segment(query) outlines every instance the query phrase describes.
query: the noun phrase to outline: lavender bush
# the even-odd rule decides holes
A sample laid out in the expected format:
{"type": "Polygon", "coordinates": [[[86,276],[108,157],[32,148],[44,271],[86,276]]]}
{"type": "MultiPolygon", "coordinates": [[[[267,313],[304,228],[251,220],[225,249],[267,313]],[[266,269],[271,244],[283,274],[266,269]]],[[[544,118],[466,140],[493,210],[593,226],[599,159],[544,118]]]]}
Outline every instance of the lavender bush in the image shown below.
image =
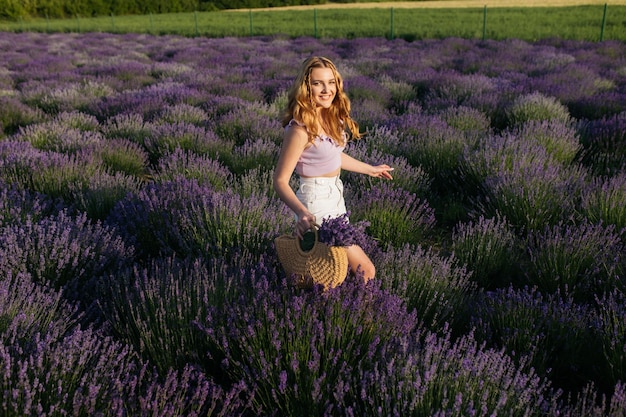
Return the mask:
{"type": "Polygon", "coordinates": [[[6,96],[2,96],[0,99],[0,139],[4,136],[13,134],[21,127],[40,122],[45,119],[44,113],[40,109],[31,107],[25,104],[16,97],[6,96]]]}
{"type": "Polygon", "coordinates": [[[532,93],[517,98],[512,104],[507,113],[509,121],[511,125],[519,125],[531,121],[558,121],[566,123],[571,121],[571,117],[566,107],[553,97],[547,96],[541,93],[532,93]]]}
{"type": "Polygon", "coordinates": [[[174,182],[152,185],[143,189],[136,195],[131,195],[119,203],[110,215],[110,222],[119,225],[126,237],[144,253],[151,255],[177,255],[183,257],[191,255],[221,255],[225,253],[233,254],[241,251],[254,254],[260,254],[267,251],[274,237],[286,228],[286,222],[289,218],[283,205],[276,201],[260,195],[246,197],[226,192],[220,192],[207,186],[201,186],[195,181],[182,178],[174,182]],[[277,216],[281,212],[285,214],[277,216]]]}
{"type": "Polygon", "coordinates": [[[513,416],[550,415],[561,412],[559,405],[560,393],[555,390],[523,361],[519,364],[504,352],[483,347],[470,335],[453,342],[448,334],[440,337],[433,333],[427,333],[417,341],[406,341],[403,345],[404,352],[401,357],[395,356],[371,370],[362,370],[358,381],[353,381],[360,386],[362,400],[354,406],[347,405],[346,415],[421,416],[475,415],[482,416],[506,414],[513,416]]]}
{"type": "Polygon", "coordinates": [[[0,333],[2,346],[25,346],[38,335],[53,332],[63,335],[78,324],[81,317],[78,307],[70,303],[63,297],[62,292],[40,285],[36,284],[28,273],[19,273],[15,274],[8,272],[0,283],[0,292],[2,296],[0,300],[0,333]]]}
{"type": "Polygon", "coordinates": [[[357,402],[361,394],[359,387],[351,378],[357,369],[369,369],[379,358],[381,349],[393,346],[397,336],[410,332],[415,325],[415,317],[406,313],[399,299],[375,288],[362,288],[363,284],[350,281],[324,294],[317,291],[307,292],[295,291],[284,284],[272,285],[273,278],[260,275],[253,282],[253,290],[250,296],[211,314],[208,319],[209,327],[203,321],[198,324],[211,341],[223,350],[223,365],[227,373],[237,380],[241,378],[254,388],[256,413],[266,415],[345,415],[345,404],[357,402]],[[225,323],[221,326],[210,326],[213,319],[225,323]]]}
{"type": "Polygon", "coordinates": [[[57,215],[45,218],[37,222],[27,219],[25,223],[8,226],[0,230],[0,271],[4,274],[14,274],[25,273],[31,275],[34,281],[57,288],[64,288],[67,295],[75,299],[83,300],[89,304],[94,301],[95,280],[106,272],[114,271],[133,259],[133,252],[111,228],[99,223],[91,224],[85,214],[71,216],[64,210],[57,215]]]}
{"type": "Polygon", "coordinates": [[[162,182],[173,181],[180,177],[196,180],[201,185],[211,185],[215,190],[225,191],[228,187],[232,185],[235,179],[231,171],[220,162],[205,155],[199,155],[192,151],[187,151],[177,147],[174,151],[162,157],[156,167],[155,180],[162,182]]]}
{"type": "Polygon", "coordinates": [[[476,222],[460,223],[453,231],[451,249],[460,263],[465,264],[472,273],[472,279],[478,283],[482,288],[500,287],[509,283],[518,275],[521,270],[517,256],[518,239],[506,219],[497,217],[493,218],[485,218],[481,216],[476,222]]]}
{"type": "Polygon", "coordinates": [[[143,143],[148,154],[151,163],[156,164],[164,156],[172,152],[178,148],[200,154],[205,154],[210,156],[216,158],[220,155],[225,158],[228,153],[228,145],[218,139],[215,133],[209,129],[184,122],[178,122],[180,123],[170,124],[165,123],[155,126],[154,132],[151,136],[144,138],[143,143]]]}
{"type": "Polygon", "coordinates": [[[546,228],[542,231],[529,232],[527,247],[529,262],[525,268],[528,282],[539,287],[541,291],[552,293],[558,289],[575,295],[577,299],[587,299],[594,294],[600,294],[613,288],[624,288],[621,279],[625,274],[623,257],[624,251],[624,244],[614,226],[610,225],[584,223],[579,225],[561,224],[546,228]]]}
{"type": "Polygon", "coordinates": [[[415,309],[419,320],[426,326],[434,331],[443,329],[447,323],[462,323],[464,319],[464,312],[468,302],[472,297],[476,284],[471,281],[470,273],[456,263],[453,258],[442,258],[431,250],[413,246],[407,245],[400,248],[387,247],[385,251],[375,258],[377,269],[377,274],[380,278],[382,287],[405,300],[407,307],[411,310],[415,309]]]}
{"type": "Polygon", "coordinates": [[[412,42],[379,38],[343,40],[272,37],[206,39],[148,35],[0,33],[0,254],[2,299],[0,317],[3,415],[265,415],[307,412],[317,415],[479,415],[620,416],[626,406],[623,373],[622,297],[624,272],[623,195],[626,50],[622,42],[541,41],[444,39],[412,42]],[[360,242],[377,266],[377,280],[366,285],[349,282],[329,293],[289,289],[271,244],[276,235],[293,230],[293,216],[272,190],[272,171],[283,134],[279,119],[297,63],[314,53],[329,56],[338,66],[365,138],[348,146],[346,152],[369,163],[387,163],[395,168],[393,182],[343,172],[351,223],[326,224],[329,240],[360,242]]]}
{"type": "MultiPolygon", "coordinates": [[[[393,180],[390,184],[398,188],[405,190],[418,196],[425,196],[429,195],[430,188],[433,181],[429,175],[420,167],[415,167],[408,162],[404,157],[386,153],[378,149],[380,145],[375,141],[378,139],[371,140],[368,135],[364,140],[349,145],[349,151],[350,155],[362,161],[375,165],[385,163],[394,168],[392,174],[393,180]]],[[[357,190],[362,190],[369,189],[376,186],[380,182],[368,176],[347,172],[343,175],[344,183],[357,190]]]]}
{"type": "Polygon", "coordinates": [[[608,385],[609,387],[622,381],[624,373],[626,370],[626,314],[624,294],[621,290],[612,290],[601,297],[597,297],[597,306],[599,313],[599,324],[602,349],[605,360],[602,378],[598,383],[608,385]]]}
{"type": "Polygon", "coordinates": [[[518,229],[540,229],[547,224],[553,224],[573,218],[576,210],[577,198],[581,191],[587,174],[585,170],[578,166],[564,166],[553,159],[544,146],[528,141],[518,140],[517,135],[507,133],[502,136],[491,138],[477,151],[468,153],[464,167],[469,171],[470,183],[479,183],[479,192],[476,197],[478,213],[491,217],[498,213],[504,216],[518,229]],[[477,158],[474,163],[468,158],[477,158]]]}
{"type": "Polygon", "coordinates": [[[518,289],[510,287],[487,293],[476,303],[472,317],[472,324],[476,331],[476,337],[482,340],[488,340],[491,345],[497,348],[503,348],[512,355],[529,355],[530,365],[541,375],[545,375],[557,385],[573,392],[580,391],[589,380],[599,378],[602,365],[596,353],[601,348],[598,343],[596,328],[596,315],[590,305],[577,303],[570,297],[560,292],[552,294],[544,294],[535,287],[518,289]]]}
{"type": "Polygon", "coordinates": [[[62,206],[55,205],[53,200],[44,195],[28,191],[30,190],[19,189],[14,186],[10,186],[0,181],[0,227],[10,226],[24,223],[28,218],[36,222],[50,215],[54,214],[55,210],[61,209],[62,206]]]}
{"type": "Polygon", "coordinates": [[[596,174],[610,176],[625,170],[626,166],[623,156],[626,149],[626,112],[622,111],[621,113],[613,115],[604,115],[600,118],[595,120],[584,120],[580,122],[581,140],[583,147],[580,157],[581,162],[590,168],[596,174]]]}
{"type": "Polygon", "coordinates": [[[546,150],[547,155],[555,161],[564,165],[568,165],[572,163],[581,149],[580,140],[576,130],[572,127],[570,123],[557,120],[549,120],[545,121],[530,121],[523,124],[521,128],[513,134],[518,136],[518,140],[537,143],[546,150]]]}
{"type": "Polygon", "coordinates": [[[434,180],[433,185],[443,188],[447,187],[453,182],[454,172],[457,167],[466,143],[464,135],[456,129],[451,127],[439,117],[422,114],[415,115],[410,113],[401,116],[391,122],[391,126],[399,131],[401,135],[401,141],[396,152],[405,156],[410,163],[415,166],[421,166],[434,180]]]}
{"type": "Polygon", "coordinates": [[[71,199],[74,201],[74,207],[78,210],[87,214],[88,218],[102,221],[107,218],[117,203],[129,194],[138,192],[141,186],[141,180],[136,177],[119,172],[112,174],[105,172],[97,172],[89,178],[87,184],[71,185],[67,187],[72,193],[71,199]]]}
{"type": "Polygon", "coordinates": [[[101,160],[104,167],[109,171],[122,173],[140,178],[146,177],[148,170],[148,152],[140,145],[127,139],[109,139],[100,144],[100,146],[95,146],[94,153],[96,157],[101,160]]]}
{"type": "Polygon", "coordinates": [[[601,222],[608,225],[614,225],[618,231],[626,229],[626,170],[625,172],[608,178],[595,178],[586,186],[582,196],[581,208],[583,216],[593,223],[597,223],[601,222]]]}
{"type": "MultiPolygon", "coordinates": [[[[481,137],[490,134],[491,130],[491,122],[488,116],[480,110],[472,107],[462,106],[446,108],[442,113],[442,117],[448,125],[462,132],[470,139],[477,139],[481,137]]],[[[471,140],[469,143],[472,144],[471,140]]]]}
{"type": "Polygon", "coordinates": [[[419,244],[431,232],[436,222],[433,209],[429,205],[427,201],[419,199],[416,195],[385,183],[380,184],[368,190],[364,190],[358,195],[350,188],[346,194],[348,199],[352,199],[352,216],[355,221],[366,220],[371,223],[367,232],[382,242],[383,245],[390,244],[396,246],[400,246],[406,243],[413,244],[419,244]]]}
{"type": "Polygon", "coordinates": [[[143,146],[147,138],[152,137],[156,128],[155,125],[145,120],[142,115],[135,113],[120,113],[108,118],[103,124],[102,129],[104,134],[107,139],[116,139],[127,140],[143,146]]]}
{"type": "Polygon", "coordinates": [[[216,351],[207,338],[203,337],[192,323],[205,320],[210,309],[220,308],[238,299],[243,282],[237,276],[235,266],[223,259],[198,260],[170,258],[152,260],[149,266],[128,268],[115,274],[109,274],[101,281],[100,288],[102,295],[101,305],[110,324],[118,335],[158,368],[162,374],[170,368],[181,369],[188,363],[202,364],[205,369],[215,368],[219,364],[215,364],[207,352],[216,351]]]}

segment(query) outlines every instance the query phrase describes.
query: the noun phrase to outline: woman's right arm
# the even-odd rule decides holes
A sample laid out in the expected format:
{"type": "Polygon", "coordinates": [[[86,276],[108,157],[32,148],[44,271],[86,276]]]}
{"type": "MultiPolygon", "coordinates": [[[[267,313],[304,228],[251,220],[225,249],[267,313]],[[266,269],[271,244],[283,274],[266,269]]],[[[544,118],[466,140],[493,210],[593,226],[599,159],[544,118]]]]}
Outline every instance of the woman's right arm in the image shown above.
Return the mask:
{"type": "Polygon", "coordinates": [[[296,234],[300,237],[308,230],[315,221],[315,218],[299,200],[289,183],[296,166],[297,162],[308,143],[308,137],[305,129],[298,126],[294,126],[287,129],[282,145],[277,165],[274,172],[273,179],[273,186],[280,199],[295,213],[298,219],[296,226],[296,234]]]}

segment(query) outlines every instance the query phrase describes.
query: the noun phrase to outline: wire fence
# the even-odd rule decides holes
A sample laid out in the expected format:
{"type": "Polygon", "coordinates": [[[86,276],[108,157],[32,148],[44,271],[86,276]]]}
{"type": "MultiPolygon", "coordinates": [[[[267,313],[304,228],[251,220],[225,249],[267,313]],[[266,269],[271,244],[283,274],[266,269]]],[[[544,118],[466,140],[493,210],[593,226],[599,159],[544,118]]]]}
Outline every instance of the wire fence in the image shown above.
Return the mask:
{"type": "Polygon", "coordinates": [[[105,32],[122,33],[135,32],[155,34],[179,34],[187,36],[206,36],[210,37],[284,35],[294,37],[311,36],[316,38],[331,37],[384,37],[392,39],[399,37],[408,40],[449,37],[453,36],[466,38],[497,39],[516,37],[532,40],[549,37],[598,41],[607,40],[607,21],[612,20],[609,39],[626,41],[626,6],[609,7],[607,3],[583,9],[574,8],[566,17],[553,17],[554,9],[546,8],[530,13],[521,9],[487,8],[464,10],[440,10],[382,8],[374,9],[313,9],[307,12],[259,11],[202,12],[132,16],[116,16],[112,14],[108,17],[84,18],[77,15],[72,19],[35,21],[20,20],[14,25],[0,24],[0,30],[9,31],[83,32],[105,32]]]}

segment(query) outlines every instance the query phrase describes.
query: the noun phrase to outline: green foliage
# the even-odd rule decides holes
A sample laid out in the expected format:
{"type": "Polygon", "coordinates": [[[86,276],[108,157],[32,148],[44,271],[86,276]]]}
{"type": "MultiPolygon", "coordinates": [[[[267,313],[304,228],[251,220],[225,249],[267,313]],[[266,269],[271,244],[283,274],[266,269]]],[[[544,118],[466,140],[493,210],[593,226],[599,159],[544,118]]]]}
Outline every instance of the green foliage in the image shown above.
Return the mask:
{"type": "Polygon", "coordinates": [[[531,93],[517,98],[507,113],[511,125],[520,125],[530,121],[560,121],[566,123],[571,121],[571,117],[566,106],[560,103],[556,98],[547,96],[541,93],[531,93]]]}
{"type": "Polygon", "coordinates": [[[34,169],[30,174],[31,186],[33,190],[47,195],[53,198],[61,198],[69,202],[73,200],[73,190],[84,188],[88,187],[90,178],[102,169],[99,164],[80,157],[62,157],[59,160],[44,164],[38,169],[34,169]]]}
{"type": "Polygon", "coordinates": [[[0,138],[3,134],[8,135],[15,133],[19,127],[27,126],[31,124],[43,121],[45,117],[44,113],[40,109],[29,107],[17,99],[10,97],[0,97],[0,138]]]}
{"type": "Polygon", "coordinates": [[[145,150],[139,145],[124,139],[113,139],[105,142],[106,145],[98,146],[94,152],[101,160],[104,166],[109,170],[115,172],[121,172],[130,175],[141,177],[146,174],[148,162],[148,156],[145,150]]]}
{"type": "MultiPolygon", "coordinates": [[[[388,8],[338,9],[321,9],[316,11],[317,24],[312,10],[249,11],[252,7],[245,7],[240,11],[216,12],[215,2],[200,1],[196,6],[181,13],[176,13],[163,4],[160,8],[147,6],[148,0],[134,2],[114,1],[107,12],[91,18],[68,15],[57,3],[71,2],[73,0],[49,0],[49,9],[27,14],[21,6],[2,6],[17,0],[0,0],[0,11],[7,10],[0,18],[0,31],[22,31],[71,32],[80,31],[171,34],[217,37],[285,34],[289,36],[311,36],[333,38],[378,37],[390,35],[390,12],[388,8]],[[16,20],[20,16],[29,19],[16,20]]],[[[531,41],[540,39],[555,38],[597,41],[601,30],[602,9],[600,5],[574,7],[508,8],[489,9],[486,32],[487,38],[496,40],[516,38],[531,41]]],[[[439,39],[451,37],[474,39],[482,37],[483,7],[473,8],[449,9],[408,8],[394,14],[394,37],[410,41],[424,39],[439,39]]],[[[626,32],[622,29],[625,6],[611,5],[608,10],[604,39],[626,40],[626,32]]],[[[409,91],[391,91],[401,95],[409,91]]],[[[274,2],[265,6],[278,6],[274,2]]]]}

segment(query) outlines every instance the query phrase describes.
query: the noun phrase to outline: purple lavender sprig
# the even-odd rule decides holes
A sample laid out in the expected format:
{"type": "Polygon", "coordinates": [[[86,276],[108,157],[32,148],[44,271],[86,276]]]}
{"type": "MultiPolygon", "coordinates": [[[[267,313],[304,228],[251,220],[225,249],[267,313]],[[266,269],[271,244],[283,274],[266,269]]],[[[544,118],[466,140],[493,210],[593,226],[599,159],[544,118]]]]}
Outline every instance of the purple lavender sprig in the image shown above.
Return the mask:
{"type": "Polygon", "coordinates": [[[362,247],[368,245],[371,238],[366,234],[365,229],[369,226],[369,222],[365,221],[354,223],[350,223],[349,218],[349,212],[335,218],[327,218],[323,220],[318,231],[318,235],[319,241],[331,246],[345,246],[358,245],[362,247]]]}

